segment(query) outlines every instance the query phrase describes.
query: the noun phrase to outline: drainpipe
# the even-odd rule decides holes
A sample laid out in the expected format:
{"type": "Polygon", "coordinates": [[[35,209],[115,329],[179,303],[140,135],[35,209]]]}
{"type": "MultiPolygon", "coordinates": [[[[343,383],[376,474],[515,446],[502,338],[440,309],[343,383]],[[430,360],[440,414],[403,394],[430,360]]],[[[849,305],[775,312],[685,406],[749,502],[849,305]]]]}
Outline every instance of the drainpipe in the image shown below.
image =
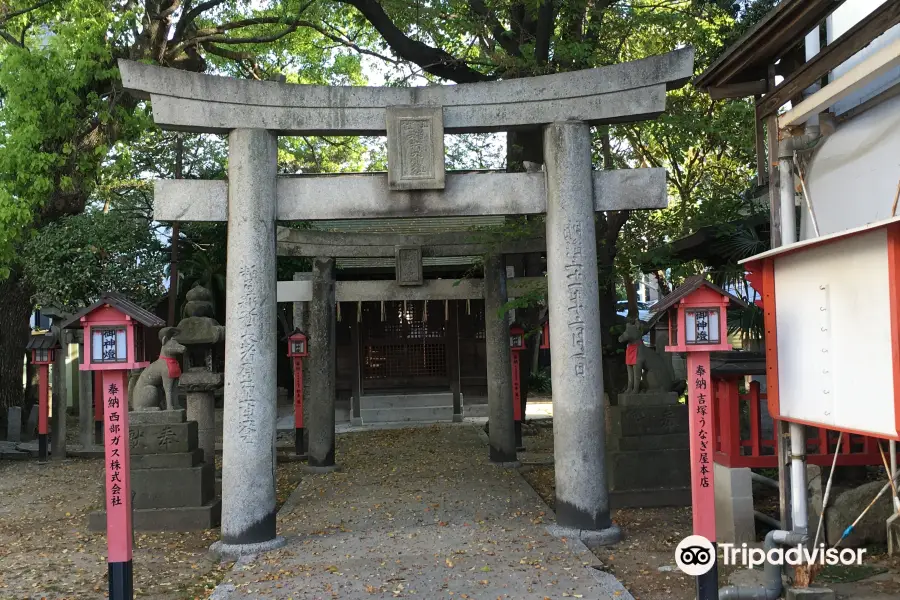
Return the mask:
{"type": "MultiPolygon", "coordinates": [[[[806,462],[806,434],[804,425],[791,423],[790,428],[791,466],[791,500],[793,531],[806,536],[808,528],[806,462]]],[[[797,241],[796,233],[795,192],[793,166],[794,139],[787,134],[779,142],[780,197],[782,226],[782,245],[788,245],[797,241]]]]}
{"type": "MultiPolygon", "coordinates": [[[[766,561],[764,568],[764,584],[757,586],[727,586],[719,589],[718,600],[774,600],[780,597],[783,587],[781,565],[766,561]]],[[[808,540],[808,536],[780,530],[772,530],[765,537],[764,548],[767,558],[770,551],[776,549],[780,545],[795,546],[799,544],[805,544],[808,540]]]]}

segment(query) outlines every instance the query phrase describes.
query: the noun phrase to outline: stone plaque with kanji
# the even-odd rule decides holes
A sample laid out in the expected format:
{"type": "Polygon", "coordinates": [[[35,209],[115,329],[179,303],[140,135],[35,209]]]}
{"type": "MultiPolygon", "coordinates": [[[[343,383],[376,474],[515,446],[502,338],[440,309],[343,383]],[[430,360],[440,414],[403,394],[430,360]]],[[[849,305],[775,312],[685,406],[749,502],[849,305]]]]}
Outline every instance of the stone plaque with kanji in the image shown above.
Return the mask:
{"type": "Polygon", "coordinates": [[[396,246],[396,276],[398,285],[410,286],[423,285],[422,262],[422,254],[421,247],[415,246],[396,246]]]}
{"type": "Polygon", "coordinates": [[[388,171],[389,189],[396,190],[443,189],[445,184],[443,129],[443,116],[441,107],[388,107],[386,115],[388,155],[388,171]]]}

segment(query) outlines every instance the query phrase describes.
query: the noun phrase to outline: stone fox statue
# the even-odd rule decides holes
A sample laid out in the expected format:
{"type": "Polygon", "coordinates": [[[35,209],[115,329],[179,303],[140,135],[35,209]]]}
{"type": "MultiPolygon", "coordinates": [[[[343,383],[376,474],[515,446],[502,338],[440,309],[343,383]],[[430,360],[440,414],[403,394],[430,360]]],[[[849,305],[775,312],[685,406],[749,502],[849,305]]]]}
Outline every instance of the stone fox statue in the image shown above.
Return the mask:
{"type": "Polygon", "coordinates": [[[164,393],[166,410],[174,410],[176,390],[178,379],[181,375],[181,371],[178,359],[185,351],[185,347],[174,339],[181,332],[175,327],[166,327],[160,330],[159,335],[162,346],[159,358],[142,371],[135,385],[132,397],[132,409],[137,411],[146,410],[153,410],[161,406],[160,388],[164,393]]]}
{"type": "Polygon", "coordinates": [[[642,381],[646,382],[646,392],[663,392],[678,391],[679,383],[674,380],[674,375],[669,364],[652,349],[644,345],[640,325],[634,322],[628,322],[624,333],[619,337],[619,341],[629,343],[626,352],[626,363],[628,374],[628,383],[625,393],[640,393],[642,381]]]}

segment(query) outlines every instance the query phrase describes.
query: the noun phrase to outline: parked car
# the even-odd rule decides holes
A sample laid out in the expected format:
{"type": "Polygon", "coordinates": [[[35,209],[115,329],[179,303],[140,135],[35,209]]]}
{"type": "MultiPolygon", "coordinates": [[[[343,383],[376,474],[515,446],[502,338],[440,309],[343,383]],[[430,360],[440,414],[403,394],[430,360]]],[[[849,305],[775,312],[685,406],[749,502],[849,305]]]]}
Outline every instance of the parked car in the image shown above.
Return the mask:
{"type": "MultiPolygon", "coordinates": [[[[637,301],[638,313],[638,318],[643,322],[647,322],[650,317],[650,311],[652,304],[647,302],[637,301]]],[[[617,314],[626,318],[628,314],[628,304],[627,300],[622,300],[617,302],[617,314]]]]}

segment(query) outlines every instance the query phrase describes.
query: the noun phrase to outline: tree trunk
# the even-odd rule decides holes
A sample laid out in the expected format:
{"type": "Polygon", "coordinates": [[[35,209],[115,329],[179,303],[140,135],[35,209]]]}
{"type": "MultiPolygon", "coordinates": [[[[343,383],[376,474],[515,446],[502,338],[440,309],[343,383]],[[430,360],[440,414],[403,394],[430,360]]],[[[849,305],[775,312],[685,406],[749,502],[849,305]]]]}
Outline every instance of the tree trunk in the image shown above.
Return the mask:
{"type": "Polygon", "coordinates": [[[25,396],[23,384],[25,349],[30,331],[29,320],[32,308],[30,287],[22,281],[14,272],[9,278],[0,283],[0,409],[5,417],[8,408],[14,406],[23,406],[25,396]]]}
{"type": "Polygon", "coordinates": [[[627,318],[630,320],[637,319],[639,316],[637,301],[637,297],[636,282],[631,277],[627,276],[624,279],[627,302],[627,318]]]}

